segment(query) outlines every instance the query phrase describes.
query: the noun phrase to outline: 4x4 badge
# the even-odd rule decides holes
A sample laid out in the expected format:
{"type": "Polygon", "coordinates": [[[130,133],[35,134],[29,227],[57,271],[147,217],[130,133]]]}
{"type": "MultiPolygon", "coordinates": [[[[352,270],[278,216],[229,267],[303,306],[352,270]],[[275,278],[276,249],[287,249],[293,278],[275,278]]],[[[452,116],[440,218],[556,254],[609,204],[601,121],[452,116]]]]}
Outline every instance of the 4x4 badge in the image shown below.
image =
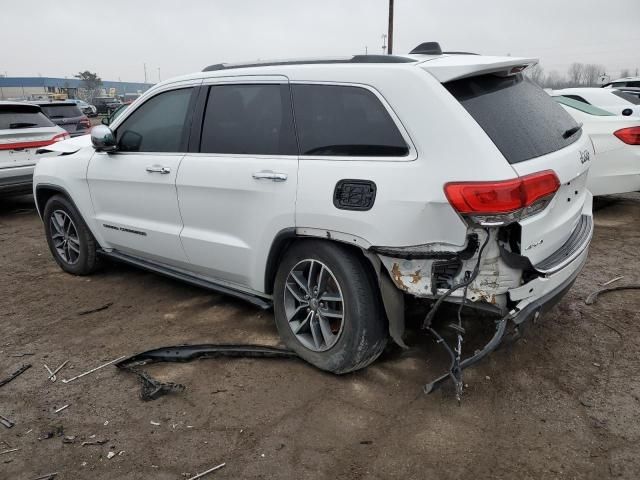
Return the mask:
{"type": "Polygon", "coordinates": [[[588,150],[584,150],[579,152],[581,165],[582,164],[584,164],[589,161],[590,161],[590,153],[588,150]]]}

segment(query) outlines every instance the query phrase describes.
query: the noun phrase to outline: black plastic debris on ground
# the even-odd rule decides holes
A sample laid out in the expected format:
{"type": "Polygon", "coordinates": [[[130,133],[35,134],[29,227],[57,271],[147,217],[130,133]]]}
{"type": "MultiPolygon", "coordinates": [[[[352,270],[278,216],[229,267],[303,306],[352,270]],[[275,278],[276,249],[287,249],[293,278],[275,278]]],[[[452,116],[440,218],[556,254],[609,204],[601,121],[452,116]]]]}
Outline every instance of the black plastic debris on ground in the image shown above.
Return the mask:
{"type": "Polygon", "coordinates": [[[171,382],[160,382],[138,368],[144,365],[163,362],[187,362],[198,359],[229,358],[299,358],[295,352],[281,348],[261,345],[233,344],[203,344],[201,345],[184,345],[172,347],[163,347],[139,353],[115,363],[118,368],[135,374],[140,381],[142,386],[140,394],[141,399],[145,401],[153,400],[171,392],[180,392],[185,390],[185,385],[171,382]]]}
{"type": "Polygon", "coordinates": [[[16,378],[23,373],[33,365],[30,364],[27,364],[23,365],[14,372],[7,377],[7,378],[0,380],[0,387],[5,386],[3,385],[7,384],[16,378]]]}

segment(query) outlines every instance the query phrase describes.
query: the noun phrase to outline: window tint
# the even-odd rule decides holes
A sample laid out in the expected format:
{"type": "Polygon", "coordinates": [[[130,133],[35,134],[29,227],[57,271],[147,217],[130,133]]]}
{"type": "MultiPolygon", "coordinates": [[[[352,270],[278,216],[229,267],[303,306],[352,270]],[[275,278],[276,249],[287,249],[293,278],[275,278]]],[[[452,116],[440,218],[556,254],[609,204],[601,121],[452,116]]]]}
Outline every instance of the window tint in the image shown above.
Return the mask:
{"type": "Polygon", "coordinates": [[[66,105],[41,105],[42,110],[48,117],[53,119],[60,118],[68,118],[79,117],[83,115],[79,109],[77,105],[71,103],[66,105]]]}
{"type": "Polygon", "coordinates": [[[46,116],[39,111],[31,109],[22,109],[18,107],[14,109],[10,108],[0,108],[0,130],[11,129],[33,128],[44,127],[50,127],[54,125],[46,116]]]}
{"type": "Polygon", "coordinates": [[[324,85],[293,85],[294,108],[301,155],[368,156],[403,156],[408,154],[408,147],[389,114],[376,96],[368,90],[360,87],[324,85]]]}
{"type": "Polygon", "coordinates": [[[293,155],[297,154],[289,97],[288,85],[269,84],[267,85],[221,85],[211,87],[208,96],[206,109],[203,122],[200,151],[205,153],[271,155],[293,155]]]}
{"type": "Polygon", "coordinates": [[[563,137],[565,132],[578,126],[577,122],[545,92],[530,80],[520,75],[505,77],[490,75],[483,75],[449,82],[444,85],[484,130],[501,152],[509,163],[513,164],[551,153],[567,146],[581,138],[579,134],[563,137]]]}
{"type": "Polygon", "coordinates": [[[557,96],[552,98],[559,103],[570,107],[591,115],[602,116],[612,116],[613,114],[607,111],[589,104],[584,103],[576,100],[572,98],[568,98],[567,96],[557,96]]]}
{"type": "Polygon", "coordinates": [[[618,97],[619,97],[631,103],[636,105],[640,104],[640,98],[633,94],[628,92],[613,90],[612,93],[618,97]]]}
{"type": "Polygon", "coordinates": [[[590,102],[589,102],[581,96],[573,94],[565,94],[564,97],[566,97],[588,105],[590,105],[590,102]]]}
{"type": "Polygon", "coordinates": [[[630,81],[625,83],[627,87],[632,87],[636,88],[640,87],[640,81],[630,81]]]}
{"type": "Polygon", "coordinates": [[[192,89],[188,88],[161,93],[149,99],[134,112],[118,127],[116,135],[118,140],[119,150],[129,152],[178,152],[187,151],[182,141],[192,89]]]}

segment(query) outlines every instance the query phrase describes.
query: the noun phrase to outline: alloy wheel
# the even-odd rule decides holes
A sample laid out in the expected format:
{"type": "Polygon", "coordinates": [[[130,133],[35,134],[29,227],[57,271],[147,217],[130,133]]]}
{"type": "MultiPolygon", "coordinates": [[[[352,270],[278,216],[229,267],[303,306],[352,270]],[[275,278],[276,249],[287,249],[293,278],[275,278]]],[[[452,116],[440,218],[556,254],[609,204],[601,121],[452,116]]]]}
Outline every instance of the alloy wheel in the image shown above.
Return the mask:
{"type": "Polygon", "coordinates": [[[344,300],[340,286],[330,269],[320,261],[312,259],[305,259],[296,264],[291,270],[287,278],[284,293],[284,308],[289,326],[296,337],[306,348],[316,352],[326,351],[336,344],[344,327],[344,300]]]}
{"type": "Polygon", "coordinates": [[[50,217],[50,229],[53,243],[57,253],[61,259],[70,265],[77,263],[80,255],[80,241],[76,227],[70,216],[63,210],[55,210],[50,217]]]}

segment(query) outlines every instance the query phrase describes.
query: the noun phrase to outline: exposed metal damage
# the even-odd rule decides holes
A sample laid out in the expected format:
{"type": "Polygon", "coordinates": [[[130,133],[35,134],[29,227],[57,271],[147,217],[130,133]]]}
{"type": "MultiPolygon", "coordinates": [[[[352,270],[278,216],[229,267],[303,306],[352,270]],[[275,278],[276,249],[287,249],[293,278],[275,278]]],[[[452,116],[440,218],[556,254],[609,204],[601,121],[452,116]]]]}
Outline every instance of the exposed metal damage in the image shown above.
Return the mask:
{"type": "MultiPolygon", "coordinates": [[[[522,269],[508,265],[502,257],[501,250],[507,248],[498,240],[499,228],[485,230],[469,230],[465,246],[456,250],[447,245],[438,244],[400,249],[373,248],[388,272],[396,287],[406,293],[420,298],[435,299],[442,295],[454,285],[462,282],[465,276],[474,269],[478,258],[479,245],[489,238],[477,275],[471,284],[466,288],[466,299],[481,308],[504,314],[507,308],[507,291],[520,286],[522,278],[522,269]]],[[[451,293],[449,301],[460,302],[463,295],[462,289],[451,293]]]]}

